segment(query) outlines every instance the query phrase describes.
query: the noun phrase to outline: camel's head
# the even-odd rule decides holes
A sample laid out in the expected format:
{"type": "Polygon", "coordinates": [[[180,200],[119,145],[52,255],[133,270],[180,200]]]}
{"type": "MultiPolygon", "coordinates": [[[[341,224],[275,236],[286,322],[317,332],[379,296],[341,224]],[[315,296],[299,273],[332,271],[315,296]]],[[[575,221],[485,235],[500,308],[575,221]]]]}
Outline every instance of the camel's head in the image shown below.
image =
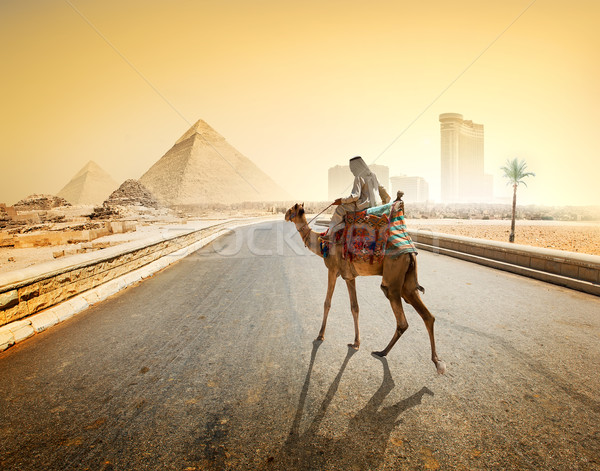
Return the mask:
{"type": "Polygon", "coordinates": [[[304,203],[300,204],[295,204],[292,208],[288,209],[285,215],[285,220],[293,222],[301,222],[305,217],[304,203]]]}

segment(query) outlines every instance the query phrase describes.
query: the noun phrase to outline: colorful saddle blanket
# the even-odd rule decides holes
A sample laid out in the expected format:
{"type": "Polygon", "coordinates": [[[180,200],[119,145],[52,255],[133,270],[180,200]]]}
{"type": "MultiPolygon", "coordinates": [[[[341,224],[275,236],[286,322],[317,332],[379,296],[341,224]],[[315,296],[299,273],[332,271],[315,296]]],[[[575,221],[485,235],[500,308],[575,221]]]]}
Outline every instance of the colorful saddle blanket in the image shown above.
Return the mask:
{"type": "MultiPolygon", "coordinates": [[[[345,214],[346,224],[344,229],[337,232],[333,237],[336,242],[344,242],[342,257],[351,261],[358,261],[372,263],[376,262],[380,263],[385,255],[394,257],[406,253],[416,253],[417,251],[406,229],[403,202],[399,201],[357,212],[345,214]]],[[[321,243],[321,250],[325,258],[329,255],[329,243],[321,243]]]]}

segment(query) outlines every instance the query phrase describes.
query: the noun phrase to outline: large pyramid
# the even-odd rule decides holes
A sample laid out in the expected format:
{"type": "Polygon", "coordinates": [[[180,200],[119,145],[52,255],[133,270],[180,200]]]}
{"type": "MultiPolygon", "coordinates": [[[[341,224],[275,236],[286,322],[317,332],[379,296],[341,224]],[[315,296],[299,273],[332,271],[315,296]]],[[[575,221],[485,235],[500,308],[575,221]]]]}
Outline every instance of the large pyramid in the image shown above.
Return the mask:
{"type": "Polygon", "coordinates": [[[56,194],[73,204],[101,204],[119,185],[112,177],[93,161],[89,161],[71,180],[71,181],[56,194]]]}
{"type": "Polygon", "coordinates": [[[281,201],[290,199],[286,192],[250,160],[235,149],[219,134],[203,121],[199,120],[183,135],[165,155],[161,158],[140,178],[140,182],[160,200],[169,205],[190,205],[210,203],[232,203],[248,201],[281,201]]]}

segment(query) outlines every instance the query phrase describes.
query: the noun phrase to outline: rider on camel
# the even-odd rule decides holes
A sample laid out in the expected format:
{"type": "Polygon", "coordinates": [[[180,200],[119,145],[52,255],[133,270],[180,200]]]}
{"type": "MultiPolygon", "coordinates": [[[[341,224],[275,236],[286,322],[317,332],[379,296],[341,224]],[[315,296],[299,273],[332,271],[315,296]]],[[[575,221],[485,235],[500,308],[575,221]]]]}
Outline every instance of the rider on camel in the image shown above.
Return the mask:
{"type": "Polygon", "coordinates": [[[333,241],[333,234],[345,226],[344,217],[347,212],[352,212],[361,211],[378,204],[375,192],[377,190],[384,205],[390,201],[390,197],[384,187],[380,185],[376,176],[369,168],[365,161],[359,156],[350,159],[349,164],[350,169],[355,177],[351,193],[348,197],[336,199],[333,204],[338,205],[331,219],[326,237],[333,241]]]}

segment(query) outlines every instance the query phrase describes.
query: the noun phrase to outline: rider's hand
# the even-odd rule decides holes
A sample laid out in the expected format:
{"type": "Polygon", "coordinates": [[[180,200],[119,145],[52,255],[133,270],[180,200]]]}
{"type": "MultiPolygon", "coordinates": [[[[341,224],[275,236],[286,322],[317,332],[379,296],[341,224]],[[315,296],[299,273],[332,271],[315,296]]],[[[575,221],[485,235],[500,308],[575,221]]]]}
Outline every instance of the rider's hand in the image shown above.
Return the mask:
{"type": "Polygon", "coordinates": [[[340,198],[336,199],[333,203],[333,205],[340,205],[342,204],[341,199],[342,198],[340,198]]]}

